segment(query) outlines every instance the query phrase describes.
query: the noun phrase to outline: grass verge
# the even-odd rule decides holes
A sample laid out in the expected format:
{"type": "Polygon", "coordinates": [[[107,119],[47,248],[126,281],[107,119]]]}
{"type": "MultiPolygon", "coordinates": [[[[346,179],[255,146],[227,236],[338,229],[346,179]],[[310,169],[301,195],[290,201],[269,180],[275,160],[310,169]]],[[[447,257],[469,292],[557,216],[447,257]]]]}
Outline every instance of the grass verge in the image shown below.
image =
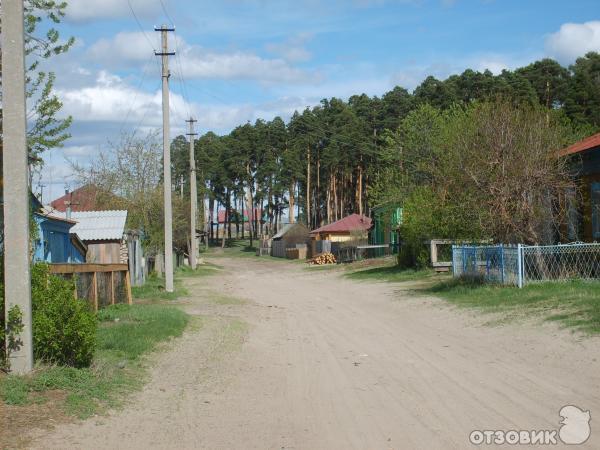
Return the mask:
{"type": "Polygon", "coordinates": [[[165,279],[153,273],[146,278],[146,282],[142,286],[132,287],[132,296],[137,299],[169,300],[175,300],[180,297],[188,295],[187,291],[183,285],[182,281],[177,276],[174,280],[174,292],[167,292],[165,289],[165,279]]]}
{"type": "Polygon", "coordinates": [[[461,307],[474,308],[487,312],[500,314],[505,318],[528,317],[537,317],[547,321],[555,321],[568,328],[588,334],[600,334],[600,282],[577,281],[531,284],[521,289],[497,285],[483,284],[477,280],[453,279],[435,285],[425,290],[429,293],[443,298],[451,303],[461,307]]]}
{"type": "Polygon", "coordinates": [[[64,405],[58,406],[69,415],[85,418],[109,408],[118,406],[123,402],[124,394],[141,386],[144,379],[145,371],[142,356],[156,348],[159,343],[181,335],[188,322],[188,315],[178,308],[160,305],[115,305],[100,311],[98,315],[99,325],[97,334],[98,344],[93,364],[90,368],[78,369],[70,367],[44,366],[38,367],[31,376],[6,376],[0,379],[0,396],[6,405],[23,405],[45,401],[44,392],[59,390],[65,392],[64,405]]]}
{"type": "Polygon", "coordinates": [[[436,274],[436,272],[430,269],[423,269],[419,270],[411,269],[403,269],[396,265],[385,265],[387,266],[376,267],[349,272],[345,274],[345,277],[355,280],[393,282],[399,282],[421,280],[433,278],[436,274]]]}
{"type": "Polygon", "coordinates": [[[196,266],[196,271],[187,266],[182,266],[175,271],[174,286],[174,292],[167,292],[165,289],[165,279],[158,276],[154,273],[148,276],[144,285],[137,287],[132,287],[132,295],[135,299],[146,300],[176,300],[177,298],[189,295],[189,293],[183,284],[183,278],[209,276],[216,273],[221,267],[215,264],[207,263],[196,266]]]}

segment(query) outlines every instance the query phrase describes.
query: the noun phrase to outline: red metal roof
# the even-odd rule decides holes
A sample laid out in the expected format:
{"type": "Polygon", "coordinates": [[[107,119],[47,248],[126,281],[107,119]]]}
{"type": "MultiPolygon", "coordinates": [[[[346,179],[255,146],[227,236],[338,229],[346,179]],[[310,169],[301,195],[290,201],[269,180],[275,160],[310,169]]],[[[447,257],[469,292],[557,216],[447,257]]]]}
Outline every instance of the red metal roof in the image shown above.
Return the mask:
{"type": "Polygon", "coordinates": [[[107,209],[102,207],[98,204],[98,197],[103,195],[105,199],[111,197],[118,198],[110,193],[101,191],[98,187],[90,184],[87,184],[51,202],[52,209],[62,212],[66,212],[66,202],[71,202],[71,211],[76,212],[95,211],[107,209]]]}
{"type": "MultiPolygon", "coordinates": [[[[248,216],[251,215],[251,220],[254,220],[255,216],[259,221],[263,214],[263,209],[254,208],[254,215],[248,214],[248,210],[244,210],[244,222],[248,222],[249,218],[248,216]]],[[[225,223],[225,210],[219,210],[217,219],[219,224],[225,223]]],[[[233,220],[235,222],[233,213],[236,211],[231,210],[229,220],[233,220]]],[[[241,217],[241,211],[238,211],[238,213],[241,217]]]]}
{"type": "Polygon", "coordinates": [[[582,140],[566,148],[559,151],[559,156],[565,156],[573,154],[578,153],[598,147],[600,147],[600,133],[597,133],[582,140]]]}
{"type": "Polygon", "coordinates": [[[353,214],[332,223],[311,231],[311,234],[324,233],[340,233],[356,231],[365,231],[371,228],[372,223],[372,219],[363,215],[353,214]]]}

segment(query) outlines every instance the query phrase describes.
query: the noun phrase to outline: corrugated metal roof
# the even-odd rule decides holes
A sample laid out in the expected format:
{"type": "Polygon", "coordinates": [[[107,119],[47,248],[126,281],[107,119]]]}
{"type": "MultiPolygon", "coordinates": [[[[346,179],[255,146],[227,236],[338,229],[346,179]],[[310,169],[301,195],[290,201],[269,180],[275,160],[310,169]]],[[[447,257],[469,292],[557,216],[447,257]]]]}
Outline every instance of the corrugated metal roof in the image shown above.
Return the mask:
{"type": "Polygon", "coordinates": [[[563,156],[579,153],[596,147],[600,147],[600,133],[597,133],[582,140],[558,152],[560,156],[563,156]]]}
{"type": "MultiPolygon", "coordinates": [[[[127,214],[127,210],[118,210],[116,211],[97,211],[75,212],[71,212],[71,219],[77,221],[76,225],[71,228],[71,232],[76,233],[83,241],[106,240],[118,240],[122,239],[125,228],[127,214]]],[[[54,214],[66,217],[66,213],[57,213],[54,214]]]]}
{"type": "Polygon", "coordinates": [[[300,223],[288,223],[290,224],[285,224],[277,234],[273,236],[272,240],[277,240],[282,238],[291,233],[297,236],[301,236],[303,234],[308,235],[309,231],[307,227],[300,223]]]}
{"type": "Polygon", "coordinates": [[[311,234],[316,234],[325,232],[336,233],[336,232],[341,233],[356,231],[365,231],[371,228],[372,223],[372,219],[363,215],[353,214],[342,219],[312,231],[311,234]]]}

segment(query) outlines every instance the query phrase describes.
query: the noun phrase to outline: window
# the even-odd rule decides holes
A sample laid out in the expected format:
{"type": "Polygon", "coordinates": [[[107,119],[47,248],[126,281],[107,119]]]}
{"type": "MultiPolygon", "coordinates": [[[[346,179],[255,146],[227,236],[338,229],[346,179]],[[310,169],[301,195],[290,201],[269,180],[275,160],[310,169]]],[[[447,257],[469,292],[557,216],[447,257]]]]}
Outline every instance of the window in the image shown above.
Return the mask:
{"type": "Polygon", "coordinates": [[[592,220],[592,236],[594,240],[600,239],[600,182],[592,183],[591,190],[591,198],[592,220]]]}

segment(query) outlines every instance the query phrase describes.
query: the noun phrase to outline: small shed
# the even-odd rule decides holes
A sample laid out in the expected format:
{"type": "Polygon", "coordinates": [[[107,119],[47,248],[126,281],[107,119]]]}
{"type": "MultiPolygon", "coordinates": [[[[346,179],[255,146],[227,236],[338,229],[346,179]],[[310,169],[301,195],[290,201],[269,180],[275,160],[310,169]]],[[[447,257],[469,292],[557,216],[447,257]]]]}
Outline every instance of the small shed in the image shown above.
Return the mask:
{"type": "Polygon", "coordinates": [[[82,263],[86,261],[87,248],[78,235],[72,231],[77,222],[47,214],[42,210],[33,214],[33,218],[37,228],[37,238],[34,247],[34,253],[33,258],[35,262],[58,263],[82,263]]]}
{"type": "Polygon", "coordinates": [[[282,229],[272,238],[272,256],[284,258],[286,257],[286,249],[294,249],[298,247],[305,247],[310,238],[310,231],[306,226],[300,223],[285,224],[282,229]]]}
{"type": "Polygon", "coordinates": [[[358,214],[352,214],[342,219],[314,230],[309,233],[316,240],[327,240],[332,242],[367,241],[369,232],[372,226],[372,219],[366,216],[358,214]]]}
{"type": "Polygon", "coordinates": [[[77,222],[71,230],[76,233],[86,245],[88,250],[87,255],[86,262],[91,263],[113,264],[128,263],[128,256],[127,245],[124,237],[127,214],[127,210],[117,210],[113,211],[96,211],[74,212],[70,213],[70,219],[77,222]]]}

